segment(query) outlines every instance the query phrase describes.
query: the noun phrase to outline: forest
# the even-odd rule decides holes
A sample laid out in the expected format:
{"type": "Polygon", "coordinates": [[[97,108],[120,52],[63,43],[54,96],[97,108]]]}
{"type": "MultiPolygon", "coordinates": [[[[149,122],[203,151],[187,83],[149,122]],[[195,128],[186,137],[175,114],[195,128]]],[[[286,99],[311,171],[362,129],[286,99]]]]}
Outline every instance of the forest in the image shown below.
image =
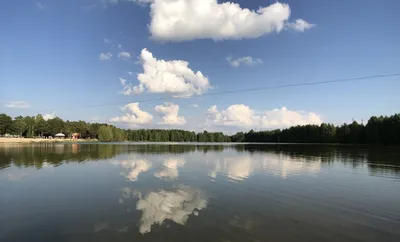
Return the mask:
{"type": "Polygon", "coordinates": [[[339,126],[326,123],[319,125],[310,125],[294,126],[289,128],[272,130],[260,131],[239,132],[230,136],[220,132],[209,132],[205,131],[198,133],[176,129],[165,130],[167,129],[121,129],[109,124],[103,123],[90,123],[83,121],[65,121],[58,117],[46,121],[41,114],[32,117],[28,116],[24,117],[20,116],[13,118],[5,114],[0,114],[0,135],[3,136],[7,134],[30,138],[39,137],[46,137],[53,136],[57,133],[62,133],[69,137],[74,133],[79,133],[82,139],[97,139],[102,142],[121,141],[139,141],[162,142],[261,142],[284,143],[332,143],[355,144],[381,144],[385,145],[400,144],[400,114],[388,116],[371,117],[365,125],[354,121],[349,124],[345,123],[339,126]]]}

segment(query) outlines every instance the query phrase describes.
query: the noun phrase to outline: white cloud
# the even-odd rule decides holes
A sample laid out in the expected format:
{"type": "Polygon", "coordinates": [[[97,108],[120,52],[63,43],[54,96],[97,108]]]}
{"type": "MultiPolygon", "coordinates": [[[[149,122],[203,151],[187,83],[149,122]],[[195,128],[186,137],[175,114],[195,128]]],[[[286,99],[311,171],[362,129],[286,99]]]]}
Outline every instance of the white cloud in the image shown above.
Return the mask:
{"type": "Polygon", "coordinates": [[[124,115],[120,117],[111,118],[110,121],[113,122],[121,123],[136,124],[134,125],[143,124],[148,124],[152,122],[153,117],[151,114],[141,110],[139,107],[139,103],[131,103],[121,108],[123,111],[127,111],[128,112],[124,115]]]}
{"type": "Polygon", "coordinates": [[[163,179],[164,178],[170,179],[174,179],[178,178],[179,174],[178,168],[183,166],[185,164],[185,160],[181,158],[169,158],[165,160],[163,164],[163,169],[155,173],[154,174],[155,177],[163,179]]]}
{"type": "Polygon", "coordinates": [[[205,92],[211,87],[207,78],[199,71],[195,72],[188,67],[189,63],[182,60],[174,60],[170,61],[162,60],[157,60],[147,49],[143,49],[139,58],[143,66],[144,72],[137,75],[139,81],[139,85],[135,86],[128,84],[124,86],[125,93],[134,94],[138,94],[146,91],[153,93],[168,93],[174,96],[184,97],[203,94],[205,92]]]}
{"type": "Polygon", "coordinates": [[[98,121],[99,121],[99,117],[97,116],[93,116],[93,118],[92,116],[90,120],[95,122],[98,121]]]}
{"type": "Polygon", "coordinates": [[[126,84],[127,80],[123,78],[119,78],[121,85],[126,86],[126,84]]]}
{"type": "Polygon", "coordinates": [[[46,120],[46,121],[50,119],[54,119],[55,117],[55,112],[48,114],[44,114],[42,115],[44,120],[46,120]]]}
{"type": "Polygon", "coordinates": [[[28,103],[24,101],[8,101],[10,102],[6,103],[5,107],[10,108],[28,108],[32,106],[28,103]]]}
{"type": "Polygon", "coordinates": [[[122,45],[120,44],[118,44],[118,48],[122,48],[122,45]]]}
{"type": "Polygon", "coordinates": [[[186,123],[186,119],[182,116],[178,116],[179,109],[179,105],[178,105],[171,103],[165,103],[162,105],[155,106],[155,111],[160,114],[163,120],[164,121],[160,124],[175,125],[182,125],[186,123]]]}
{"type": "Polygon", "coordinates": [[[317,124],[321,124],[322,122],[320,118],[317,114],[298,111],[292,111],[283,106],[281,109],[276,109],[263,112],[257,112],[244,104],[235,104],[237,105],[232,105],[225,110],[219,111],[216,105],[209,108],[207,112],[207,117],[206,126],[232,126],[246,128],[264,128],[268,129],[273,128],[282,128],[296,125],[317,124]]]}
{"type": "Polygon", "coordinates": [[[128,72],[129,75],[133,75],[133,72],[128,72]]]}
{"type": "Polygon", "coordinates": [[[269,111],[265,112],[260,116],[261,126],[264,127],[287,127],[297,125],[316,124],[318,125],[322,123],[321,118],[316,114],[311,112],[291,111],[286,108],[285,106],[280,109],[276,109],[269,111]]]}
{"type": "Polygon", "coordinates": [[[312,28],[313,27],[315,27],[315,24],[311,24],[302,19],[297,19],[295,22],[287,24],[288,28],[292,29],[299,32],[303,32],[312,28]]]}
{"type": "Polygon", "coordinates": [[[112,58],[112,54],[109,52],[107,53],[102,53],[99,55],[99,59],[103,61],[104,60],[110,60],[112,58]]]}
{"type": "Polygon", "coordinates": [[[103,41],[107,44],[111,44],[111,40],[110,40],[106,38],[105,37],[103,41]]]}
{"type": "Polygon", "coordinates": [[[44,6],[41,2],[36,2],[35,4],[38,9],[40,10],[44,10],[45,7],[44,6]]]}
{"type": "Polygon", "coordinates": [[[131,83],[127,83],[127,80],[123,78],[119,78],[121,85],[123,86],[123,90],[120,92],[124,95],[140,94],[141,93],[144,91],[142,86],[135,86],[131,83]]]}
{"type": "Polygon", "coordinates": [[[231,57],[227,57],[226,59],[230,64],[230,65],[234,67],[238,67],[243,64],[243,65],[252,66],[259,64],[262,64],[263,62],[262,60],[258,58],[255,58],[248,56],[244,57],[234,59],[231,57]]]}
{"type": "Polygon", "coordinates": [[[119,52],[118,55],[119,58],[123,60],[127,60],[131,59],[131,54],[128,52],[119,52]]]}
{"type": "Polygon", "coordinates": [[[188,105],[189,107],[198,108],[200,106],[197,104],[192,104],[188,105]]]}
{"type": "Polygon", "coordinates": [[[198,39],[209,39],[220,40],[233,39],[256,38],[269,33],[282,31],[288,23],[291,12],[289,5],[277,2],[265,7],[261,7],[256,11],[245,8],[241,8],[239,4],[231,2],[226,2],[220,3],[216,0],[155,0],[151,5],[151,10],[150,14],[151,20],[149,27],[150,32],[153,38],[162,41],[184,41],[198,39]]]}
{"type": "Polygon", "coordinates": [[[162,225],[165,220],[170,220],[178,224],[185,225],[190,215],[199,213],[195,210],[201,210],[207,207],[207,200],[201,191],[185,186],[180,186],[179,188],[173,191],[160,190],[156,192],[151,192],[145,197],[140,199],[137,204],[137,210],[142,210],[142,215],[140,221],[140,226],[139,231],[143,234],[150,232],[153,225],[157,224],[162,225]]]}
{"type": "Polygon", "coordinates": [[[235,104],[237,105],[232,105],[225,110],[220,112],[215,105],[209,108],[207,112],[208,116],[207,121],[217,125],[234,126],[250,126],[254,124],[255,111],[246,106],[242,104],[235,104]]]}

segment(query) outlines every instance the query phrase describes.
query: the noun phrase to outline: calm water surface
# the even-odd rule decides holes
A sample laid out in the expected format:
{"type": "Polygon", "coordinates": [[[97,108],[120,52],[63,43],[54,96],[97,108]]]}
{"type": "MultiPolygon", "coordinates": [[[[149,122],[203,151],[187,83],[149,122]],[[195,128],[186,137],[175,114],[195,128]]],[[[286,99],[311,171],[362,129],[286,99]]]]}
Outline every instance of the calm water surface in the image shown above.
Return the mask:
{"type": "Polygon", "coordinates": [[[19,145],[0,145],[0,242],[47,241],[57,242],[146,241],[252,242],[279,241],[400,241],[400,150],[395,148],[381,148],[342,146],[270,145],[230,145],[90,144],[51,144],[19,145]]]}

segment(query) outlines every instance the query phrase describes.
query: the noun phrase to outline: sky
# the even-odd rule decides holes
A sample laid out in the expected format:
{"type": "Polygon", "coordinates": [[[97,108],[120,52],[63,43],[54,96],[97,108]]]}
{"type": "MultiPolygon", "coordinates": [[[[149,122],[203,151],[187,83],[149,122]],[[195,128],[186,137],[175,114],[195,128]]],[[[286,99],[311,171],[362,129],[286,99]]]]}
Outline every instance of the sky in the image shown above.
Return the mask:
{"type": "Polygon", "coordinates": [[[12,0],[0,2],[0,112],[11,116],[43,114],[46,119],[57,116],[67,120],[84,120],[90,122],[105,122],[124,128],[175,128],[199,131],[204,130],[230,132],[281,128],[297,125],[327,122],[338,124],[354,120],[366,122],[371,115],[391,115],[400,111],[400,76],[328,84],[262,90],[216,95],[208,94],[237,90],[388,74],[400,73],[400,13],[400,2],[396,0],[359,0],[347,1],[291,0],[279,2],[270,0],[242,0],[228,1],[206,0],[69,0],[49,1],[12,0]]]}

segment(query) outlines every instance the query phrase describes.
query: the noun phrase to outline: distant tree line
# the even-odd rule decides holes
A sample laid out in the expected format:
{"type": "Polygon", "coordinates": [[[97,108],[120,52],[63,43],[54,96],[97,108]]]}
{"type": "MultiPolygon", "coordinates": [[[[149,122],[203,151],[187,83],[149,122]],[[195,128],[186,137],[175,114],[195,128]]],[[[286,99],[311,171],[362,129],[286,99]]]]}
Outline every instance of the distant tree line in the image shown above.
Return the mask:
{"type": "Polygon", "coordinates": [[[220,132],[213,133],[205,131],[201,133],[197,133],[189,131],[173,129],[172,130],[152,129],[141,129],[137,130],[126,130],[127,136],[128,141],[140,141],[161,142],[165,141],[174,142],[230,142],[230,137],[220,132]]]}
{"type": "Polygon", "coordinates": [[[338,126],[331,124],[323,123],[320,125],[310,125],[294,126],[287,129],[255,132],[252,130],[246,133],[240,132],[230,137],[232,142],[270,142],[293,143],[333,143],[356,144],[400,144],[400,114],[396,114],[391,116],[382,116],[378,117],[374,116],[369,119],[366,125],[354,121],[350,124],[343,123],[345,124],[338,126]]]}
{"type": "Polygon", "coordinates": [[[28,138],[39,137],[53,137],[58,133],[62,133],[70,138],[73,133],[79,133],[81,138],[86,139],[95,139],[100,137],[107,141],[121,141],[125,140],[125,131],[114,126],[106,124],[96,123],[88,123],[84,121],[65,121],[58,117],[52,118],[54,119],[45,120],[42,115],[38,114],[37,116],[25,116],[27,117],[18,116],[13,119],[9,116],[5,114],[0,114],[0,135],[10,134],[28,138]],[[111,139],[110,136],[110,131],[111,133],[111,139]]]}
{"type": "Polygon", "coordinates": [[[75,133],[79,133],[81,139],[97,139],[102,142],[123,141],[138,141],[161,142],[226,142],[230,141],[230,137],[221,133],[211,133],[206,131],[197,134],[193,132],[182,130],[143,129],[135,130],[124,130],[108,124],[102,123],[90,123],[83,121],[65,121],[58,117],[52,119],[46,120],[39,114],[33,117],[27,116],[26,117],[18,116],[13,119],[9,116],[5,114],[0,114],[0,135],[10,134],[28,138],[39,137],[53,137],[58,133],[62,133],[68,137],[75,133]]]}
{"type": "Polygon", "coordinates": [[[371,117],[365,126],[354,121],[350,124],[345,124],[338,126],[331,124],[293,126],[289,128],[255,132],[251,129],[248,133],[239,132],[231,136],[226,135],[220,132],[211,133],[206,131],[198,133],[182,130],[175,129],[171,130],[151,129],[124,130],[108,124],[102,123],[88,123],[84,121],[65,121],[57,117],[52,119],[46,120],[40,114],[34,117],[26,116],[27,117],[18,116],[13,119],[9,116],[5,114],[0,114],[0,135],[8,134],[31,138],[32,137],[46,137],[53,136],[58,133],[62,133],[69,137],[74,133],[79,133],[81,138],[86,139],[97,139],[104,142],[119,141],[139,141],[162,142],[270,142],[293,143],[337,143],[360,144],[400,144],[400,114],[389,116],[371,117]]]}

